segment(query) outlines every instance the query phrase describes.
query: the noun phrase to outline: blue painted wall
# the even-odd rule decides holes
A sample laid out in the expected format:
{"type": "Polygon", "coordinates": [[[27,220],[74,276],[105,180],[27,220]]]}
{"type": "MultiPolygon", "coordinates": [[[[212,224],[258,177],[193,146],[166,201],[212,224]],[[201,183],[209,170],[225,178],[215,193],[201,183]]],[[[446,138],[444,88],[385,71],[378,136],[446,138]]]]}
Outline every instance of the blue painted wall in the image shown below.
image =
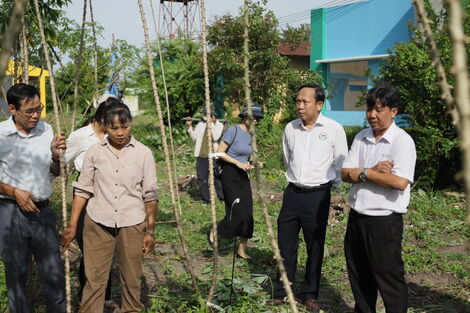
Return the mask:
{"type": "Polygon", "coordinates": [[[409,35],[408,26],[408,22],[413,22],[413,8],[410,0],[369,0],[348,5],[330,8],[326,9],[324,35],[326,38],[326,49],[324,59],[344,58],[348,57],[374,55],[388,53],[388,50],[393,48],[394,43],[399,42],[408,41],[409,35]]]}

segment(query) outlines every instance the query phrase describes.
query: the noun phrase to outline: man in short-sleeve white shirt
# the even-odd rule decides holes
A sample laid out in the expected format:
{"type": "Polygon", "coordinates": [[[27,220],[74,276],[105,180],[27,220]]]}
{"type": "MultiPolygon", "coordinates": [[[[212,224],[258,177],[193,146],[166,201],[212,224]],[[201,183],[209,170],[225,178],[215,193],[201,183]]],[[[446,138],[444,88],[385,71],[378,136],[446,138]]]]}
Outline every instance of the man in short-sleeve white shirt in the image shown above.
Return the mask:
{"type": "Polygon", "coordinates": [[[392,121],[398,112],[399,94],[396,88],[389,84],[382,84],[370,89],[366,99],[367,106],[366,117],[371,127],[363,130],[356,135],[348,156],[343,164],[342,177],[343,181],[352,183],[349,200],[351,207],[345,239],[345,254],[349,278],[355,301],[355,313],[375,313],[378,290],[382,297],[387,313],[407,313],[407,287],[404,275],[404,266],[401,256],[402,248],[403,220],[402,215],[406,213],[410,198],[410,185],[413,181],[416,158],[416,152],[413,139],[392,121]]]}
{"type": "MultiPolygon", "coordinates": [[[[307,252],[306,270],[303,283],[298,295],[299,299],[303,301],[308,312],[319,312],[318,298],[324,246],[331,194],[331,187],[337,187],[341,182],[341,171],[343,162],[347,154],[347,141],[343,127],[335,121],[322,115],[320,111],[325,97],[323,89],[319,85],[313,84],[307,84],[299,88],[296,102],[299,118],[289,122],[284,130],[283,143],[284,161],[286,169],[285,175],[289,183],[284,192],[282,206],[278,219],[278,241],[289,281],[294,283],[297,264],[297,256],[299,241],[299,233],[302,228],[307,252]]],[[[278,274],[275,282],[274,291],[274,304],[280,304],[286,294],[278,274]]]]}

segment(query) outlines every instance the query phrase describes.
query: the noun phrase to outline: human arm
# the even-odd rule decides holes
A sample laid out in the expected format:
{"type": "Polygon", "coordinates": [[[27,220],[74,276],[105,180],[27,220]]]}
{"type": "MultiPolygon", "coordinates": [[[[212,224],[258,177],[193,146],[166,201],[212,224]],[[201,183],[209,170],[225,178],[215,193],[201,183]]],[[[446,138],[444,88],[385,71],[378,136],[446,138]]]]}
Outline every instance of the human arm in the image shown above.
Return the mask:
{"type": "Polygon", "coordinates": [[[341,175],[343,163],[348,155],[348,151],[347,140],[345,132],[342,126],[338,126],[335,134],[335,138],[333,148],[333,166],[336,174],[336,178],[333,183],[333,189],[339,186],[342,178],[341,175]]]}
{"type": "Polygon", "coordinates": [[[220,153],[224,153],[219,157],[222,159],[226,162],[230,163],[235,165],[241,169],[245,170],[245,171],[253,169],[253,165],[249,163],[243,163],[235,159],[227,154],[226,152],[228,148],[228,144],[224,141],[221,141],[218,148],[217,152],[220,153]]]}
{"type": "Polygon", "coordinates": [[[196,128],[193,128],[192,125],[192,120],[188,120],[187,119],[186,124],[188,127],[188,133],[190,137],[193,141],[195,141],[197,137],[196,131],[197,125],[196,128]]]}
{"type": "Polygon", "coordinates": [[[143,245],[142,249],[145,256],[155,248],[155,236],[154,234],[155,230],[155,226],[156,216],[158,212],[158,200],[154,200],[145,203],[147,226],[146,231],[144,235],[143,245]]]}
{"type": "Polygon", "coordinates": [[[51,147],[52,159],[50,166],[50,172],[55,176],[59,176],[60,174],[60,164],[59,159],[61,154],[63,154],[66,149],[66,146],[64,133],[59,133],[61,134],[55,134],[51,143],[51,147]]]}
{"type": "Polygon", "coordinates": [[[63,230],[60,236],[60,244],[65,252],[70,244],[74,239],[76,235],[77,228],[78,222],[81,212],[87,203],[87,199],[80,196],[74,196],[72,204],[72,209],[70,218],[68,226],[63,230]]]}
{"type": "Polygon", "coordinates": [[[34,202],[37,201],[31,193],[27,191],[14,187],[8,184],[4,183],[0,181],[0,194],[3,194],[15,199],[18,205],[23,211],[30,212],[39,212],[39,209],[35,206],[34,202]]]}

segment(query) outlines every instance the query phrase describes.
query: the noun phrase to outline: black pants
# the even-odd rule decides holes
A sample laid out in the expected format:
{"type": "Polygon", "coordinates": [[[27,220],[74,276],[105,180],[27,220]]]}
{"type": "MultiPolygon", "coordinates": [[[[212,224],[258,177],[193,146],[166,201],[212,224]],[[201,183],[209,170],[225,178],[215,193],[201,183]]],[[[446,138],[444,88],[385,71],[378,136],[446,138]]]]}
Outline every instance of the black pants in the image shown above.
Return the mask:
{"type": "Polygon", "coordinates": [[[345,239],[345,254],[349,278],[353,294],[356,302],[355,307],[355,312],[362,313],[375,313],[378,291],[380,291],[387,313],[407,313],[408,294],[406,282],[404,276],[404,266],[401,255],[402,249],[403,219],[401,214],[394,214],[386,216],[371,216],[361,215],[352,209],[349,217],[345,239]]]}
{"type": "MultiPolygon", "coordinates": [[[[210,201],[209,186],[208,182],[209,174],[209,160],[206,158],[196,157],[196,173],[198,186],[200,191],[202,200],[205,202],[209,203],[210,201]]],[[[215,191],[217,195],[220,200],[224,200],[224,197],[222,189],[222,184],[220,179],[214,178],[215,191]]],[[[218,162],[215,159],[214,162],[218,162]]]]}
{"type": "MultiPolygon", "coordinates": [[[[329,185],[312,191],[303,192],[290,185],[284,190],[283,203],[278,219],[278,242],[282,258],[284,259],[284,263],[289,281],[293,283],[295,280],[295,274],[297,266],[297,256],[299,241],[299,233],[302,228],[306,246],[307,254],[307,260],[304,281],[300,290],[299,297],[304,300],[309,299],[317,299],[319,291],[320,280],[323,257],[324,246],[331,194],[329,185]]],[[[278,272],[275,282],[274,298],[284,298],[286,294],[278,272]]]]}
{"type": "Polygon", "coordinates": [[[28,313],[32,312],[27,296],[26,286],[29,262],[32,254],[37,265],[39,275],[41,279],[48,313],[66,313],[64,266],[60,254],[55,217],[47,202],[44,206],[38,206],[40,213],[22,211],[14,200],[0,200],[0,249],[5,271],[9,309],[11,313],[28,313]]]}

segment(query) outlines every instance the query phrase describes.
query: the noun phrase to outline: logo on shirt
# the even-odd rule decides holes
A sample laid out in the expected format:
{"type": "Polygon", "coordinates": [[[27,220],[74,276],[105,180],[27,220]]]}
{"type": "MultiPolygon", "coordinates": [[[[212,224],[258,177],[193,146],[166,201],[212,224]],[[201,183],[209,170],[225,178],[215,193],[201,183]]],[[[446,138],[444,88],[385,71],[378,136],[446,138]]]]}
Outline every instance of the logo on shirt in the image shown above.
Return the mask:
{"type": "Polygon", "coordinates": [[[318,138],[322,141],[324,141],[328,139],[328,134],[326,132],[322,132],[320,133],[318,138]]]}

